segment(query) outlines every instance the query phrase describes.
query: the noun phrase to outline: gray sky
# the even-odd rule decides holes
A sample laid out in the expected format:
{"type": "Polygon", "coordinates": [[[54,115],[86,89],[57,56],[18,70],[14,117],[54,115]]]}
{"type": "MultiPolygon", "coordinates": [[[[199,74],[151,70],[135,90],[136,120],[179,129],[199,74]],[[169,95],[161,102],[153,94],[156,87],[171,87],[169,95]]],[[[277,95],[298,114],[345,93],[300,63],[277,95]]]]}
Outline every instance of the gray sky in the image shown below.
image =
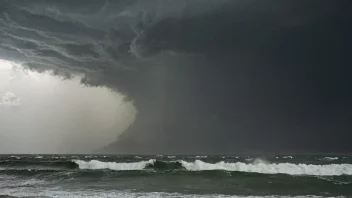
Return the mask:
{"type": "Polygon", "coordinates": [[[105,153],[186,154],[207,154],[275,152],[350,152],[352,148],[350,143],[352,124],[351,60],[350,55],[352,29],[350,25],[352,4],[350,0],[311,0],[307,1],[287,0],[193,0],[162,1],[157,0],[115,1],[42,1],[38,0],[18,1],[4,1],[1,7],[0,24],[0,58],[19,62],[35,71],[54,70],[55,75],[67,77],[79,73],[84,76],[81,80],[63,81],[44,75],[29,74],[14,78],[11,72],[1,78],[1,112],[2,152],[23,152],[29,150],[43,152],[88,152],[92,149],[109,144],[127,124],[121,120],[130,119],[131,112],[114,115],[122,98],[104,89],[94,88],[82,88],[79,81],[88,86],[99,86],[117,90],[132,102],[137,112],[134,121],[115,143],[101,150],[105,153]]]}
{"type": "Polygon", "coordinates": [[[62,80],[47,73],[37,73],[26,70],[18,66],[13,67],[11,62],[0,59],[0,153],[87,153],[115,141],[117,136],[121,133],[133,122],[136,112],[132,102],[123,102],[124,96],[105,88],[95,87],[86,87],[81,85],[78,77],[71,80],[62,80]]]}

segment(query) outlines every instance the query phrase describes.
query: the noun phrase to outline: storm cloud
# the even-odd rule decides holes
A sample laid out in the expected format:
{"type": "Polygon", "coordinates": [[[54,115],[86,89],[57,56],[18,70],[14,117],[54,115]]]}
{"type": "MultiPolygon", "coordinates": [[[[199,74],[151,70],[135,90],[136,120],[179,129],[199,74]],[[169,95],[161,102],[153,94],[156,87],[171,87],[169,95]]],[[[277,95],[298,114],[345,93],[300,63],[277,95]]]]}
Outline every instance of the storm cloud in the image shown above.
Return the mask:
{"type": "Polygon", "coordinates": [[[126,100],[132,100],[138,112],[134,123],[118,138],[117,142],[102,148],[101,152],[126,153],[213,153],[306,151],[315,152],[331,152],[352,151],[349,141],[351,127],[352,94],[350,90],[351,60],[349,56],[352,29],[349,24],[351,5],[350,1],[311,0],[307,1],[257,0],[186,0],[170,1],[166,0],[114,1],[0,1],[0,58],[18,62],[36,71],[54,70],[54,74],[69,78],[76,73],[85,74],[82,83],[92,86],[106,86],[126,95],[126,100]]]}

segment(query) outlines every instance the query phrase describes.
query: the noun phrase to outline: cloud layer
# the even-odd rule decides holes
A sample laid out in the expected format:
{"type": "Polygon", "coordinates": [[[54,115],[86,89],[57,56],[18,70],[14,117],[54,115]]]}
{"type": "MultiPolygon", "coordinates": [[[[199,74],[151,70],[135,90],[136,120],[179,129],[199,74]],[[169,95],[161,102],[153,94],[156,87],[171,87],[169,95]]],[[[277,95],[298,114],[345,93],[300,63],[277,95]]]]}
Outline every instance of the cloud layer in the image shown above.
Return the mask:
{"type": "Polygon", "coordinates": [[[160,0],[47,2],[48,1],[7,1],[2,3],[0,21],[3,29],[0,33],[0,55],[5,58],[15,60],[37,71],[52,69],[54,74],[70,78],[73,73],[84,73],[82,83],[94,86],[106,86],[125,94],[129,100],[133,100],[138,112],[135,122],[119,139],[118,143],[110,146],[106,151],[117,152],[157,152],[161,150],[168,152],[241,152],[257,150],[273,151],[282,150],[306,150],[315,151],[352,149],[346,140],[351,126],[350,120],[352,111],[349,74],[351,61],[348,51],[351,42],[351,30],[348,26],[351,15],[349,11],[350,1],[329,1],[313,0],[302,3],[294,0],[283,1],[279,0],[232,0],[206,1],[190,0],[168,1],[160,0]]]}

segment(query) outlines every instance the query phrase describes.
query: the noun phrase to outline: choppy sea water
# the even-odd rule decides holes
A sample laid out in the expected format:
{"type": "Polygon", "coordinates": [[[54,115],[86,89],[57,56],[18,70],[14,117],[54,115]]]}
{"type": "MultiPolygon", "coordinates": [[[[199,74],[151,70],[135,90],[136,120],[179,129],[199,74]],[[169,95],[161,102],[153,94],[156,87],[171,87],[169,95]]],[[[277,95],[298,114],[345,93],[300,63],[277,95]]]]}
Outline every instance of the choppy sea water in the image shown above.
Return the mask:
{"type": "Polygon", "coordinates": [[[76,155],[1,155],[0,160],[0,197],[145,197],[255,197],[352,197],[352,157],[344,156],[276,156],[259,157],[255,156],[148,156],[76,155]]]}

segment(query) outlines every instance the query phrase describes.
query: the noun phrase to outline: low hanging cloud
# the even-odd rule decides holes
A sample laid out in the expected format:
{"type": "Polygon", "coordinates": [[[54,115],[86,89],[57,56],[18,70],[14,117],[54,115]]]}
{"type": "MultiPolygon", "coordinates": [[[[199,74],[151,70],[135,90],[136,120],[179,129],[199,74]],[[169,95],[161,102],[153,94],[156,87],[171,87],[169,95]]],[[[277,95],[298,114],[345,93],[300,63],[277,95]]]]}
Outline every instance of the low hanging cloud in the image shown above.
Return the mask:
{"type": "Polygon", "coordinates": [[[7,92],[2,98],[2,100],[0,104],[0,106],[20,106],[20,98],[15,95],[15,94],[11,92],[7,92]]]}
{"type": "Polygon", "coordinates": [[[350,148],[347,136],[351,130],[350,117],[352,96],[349,91],[351,60],[348,53],[351,31],[348,27],[350,14],[349,9],[350,0],[329,1],[314,0],[304,3],[292,0],[283,1],[279,0],[246,0],[190,1],[186,0],[170,1],[139,0],[133,1],[88,1],[75,4],[64,1],[50,2],[44,1],[7,1],[1,8],[0,25],[4,27],[0,35],[0,58],[11,60],[38,72],[53,70],[53,74],[67,78],[76,73],[83,73],[82,83],[92,86],[106,86],[121,93],[134,103],[138,113],[133,124],[120,136],[118,142],[103,152],[140,153],[173,152],[177,153],[192,152],[222,153],[231,151],[301,149],[326,150],[336,146],[350,148]]]}

